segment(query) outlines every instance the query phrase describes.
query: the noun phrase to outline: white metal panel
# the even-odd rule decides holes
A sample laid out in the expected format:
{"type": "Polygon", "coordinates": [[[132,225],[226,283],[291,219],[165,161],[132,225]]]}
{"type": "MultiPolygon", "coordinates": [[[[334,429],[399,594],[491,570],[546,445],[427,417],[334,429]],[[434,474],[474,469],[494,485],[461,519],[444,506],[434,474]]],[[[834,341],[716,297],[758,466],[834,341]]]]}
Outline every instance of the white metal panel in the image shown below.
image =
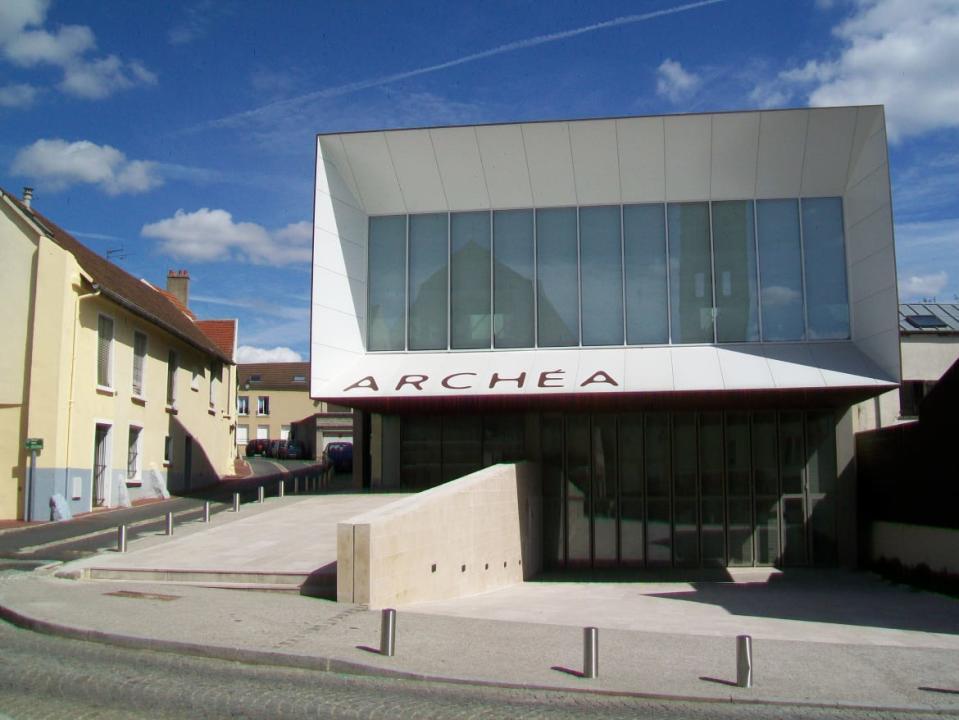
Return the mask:
{"type": "Polygon", "coordinates": [[[316,340],[326,346],[355,352],[361,352],[364,348],[364,335],[365,317],[342,313],[330,308],[318,305],[313,307],[320,321],[316,330],[319,334],[316,340]]]}
{"type": "Polygon", "coordinates": [[[484,173],[492,207],[497,208],[532,208],[533,200],[522,132],[519,125],[477,126],[476,131],[484,173]]]}
{"type": "Polygon", "coordinates": [[[399,214],[407,211],[390,155],[384,132],[362,133],[341,136],[350,167],[352,170],[363,205],[369,215],[399,214]]]}
{"type": "Polygon", "coordinates": [[[317,380],[326,381],[336,378],[348,369],[357,365],[358,360],[363,356],[359,353],[325,344],[314,333],[314,339],[311,348],[311,359],[312,363],[311,372],[314,382],[311,392],[311,397],[323,397],[317,392],[322,389],[329,392],[329,387],[319,388],[316,384],[317,380]]]}
{"type": "Polygon", "coordinates": [[[359,280],[351,278],[343,273],[335,272],[329,269],[314,265],[313,270],[314,302],[348,314],[359,314],[361,309],[365,310],[366,287],[364,283],[359,280]]]}
{"type": "Polygon", "coordinates": [[[663,118],[629,118],[616,120],[620,175],[621,198],[624,203],[663,202],[665,198],[665,134],[663,118]]]}
{"type": "Polygon", "coordinates": [[[855,331],[854,340],[866,338],[887,331],[892,328],[898,328],[898,310],[897,287],[893,284],[873,293],[864,298],[853,302],[851,312],[855,318],[855,331]]]}
{"type": "Polygon", "coordinates": [[[318,229],[340,236],[349,241],[360,244],[365,245],[367,241],[368,231],[368,217],[360,210],[318,191],[316,197],[314,220],[314,226],[318,229]]]}
{"type": "Polygon", "coordinates": [[[847,264],[851,266],[859,262],[868,256],[873,254],[882,248],[893,245],[893,232],[890,213],[888,204],[881,207],[852,226],[847,228],[845,237],[846,245],[847,264]]]}
{"type": "Polygon", "coordinates": [[[692,347],[671,347],[672,362],[675,390],[682,391],[705,390],[709,391],[725,389],[723,378],[719,363],[719,359],[716,347],[698,346],[692,347]]]}
{"type": "Polygon", "coordinates": [[[448,207],[432,145],[429,130],[406,130],[386,133],[386,138],[393,164],[407,210],[411,213],[445,211],[448,207]]]}
{"type": "Polygon", "coordinates": [[[899,382],[900,374],[900,362],[899,331],[898,327],[870,337],[856,340],[855,344],[865,355],[874,361],[887,376],[885,379],[894,382],[899,382]]]}
{"type": "Polygon", "coordinates": [[[620,184],[619,155],[616,134],[616,123],[612,120],[571,122],[569,126],[576,192],[579,204],[584,205],[619,204],[621,200],[620,184]]]}
{"type": "Polygon", "coordinates": [[[674,379],[671,359],[672,349],[663,347],[657,348],[640,348],[627,350],[625,354],[626,382],[624,390],[628,392],[653,392],[670,391],[674,389],[674,379]]]}
{"type": "Polygon", "coordinates": [[[626,378],[625,358],[627,351],[622,348],[608,349],[596,349],[585,350],[578,354],[578,367],[572,386],[573,391],[578,392],[606,393],[611,392],[622,392],[626,378]]]}
{"type": "Polygon", "coordinates": [[[346,153],[341,137],[337,136],[318,137],[318,160],[323,161],[317,163],[317,190],[330,194],[337,199],[362,209],[362,202],[346,153]],[[335,174],[331,172],[331,168],[335,168],[335,174]]]}
{"type": "Polygon", "coordinates": [[[447,200],[451,211],[486,209],[490,207],[490,200],[486,185],[475,128],[470,127],[432,129],[430,133],[447,200]]]}
{"type": "Polygon", "coordinates": [[[829,343],[825,344],[810,344],[809,349],[814,361],[819,368],[826,386],[833,387],[866,386],[879,384],[881,372],[870,360],[849,343],[829,343]]]}
{"type": "Polygon", "coordinates": [[[854,225],[882,206],[888,205],[890,198],[887,167],[884,163],[848,190],[844,197],[844,214],[846,224],[850,226],[854,225]]]}
{"type": "Polygon", "coordinates": [[[717,347],[719,364],[726,390],[745,389],[760,389],[774,387],[773,378],[766,359],[766,355],[762,352],[761,346],[755,345],[717,347]]]}
{"type": "Polygon", "coordinates": [[[538,207],[573,205],[577,204],[573,171],[569,127],[567,123],[536,123],[521,125],[525,145],[534,205],[538,207]]]}
{"type": "Polygon", "coordinates": [[[712,115],[712,149],[710,197],[715,200],[752,198],[756,183],[756,162],[758,149],[759,127],[759,113],[730,113],[712,115]]]}
{"type": "Polygon", "coordinates": [[[767,362],[775,388],[820,388],[824,386],[823,378],[812,358],[807,344],[777,344],[764,346],[763,351],[767,357],[767,362]]]}
{"type": "Polygon", "coordinates": [[[790,110],[788,111],[768,111],[760,114],[759,149],[757,164],[756,198],[787,198],[800,196],[803,158],[808,111],[804,110],[790,110]]]}
{"type": "Polygon", "coordinates": [[[887,149],[883,132],[876,132],[864,140],[863,144],[853,159],[848,186],[853,187],[866,177],[881,167],[887,164],[887,149]]]}
{"type": "Polygon", "coordinates": [[[314,233],[314,265],[366,282],[367,249],[365,244],[360,244],[348,241],[324,230],[317,228],[314,233]]]}
{"type": "MultiPolygon", "coordinates": [[[[881,290],[895,287],[896,282],[894,250],[892,246],[888,245],[849,267],[849,278],[850,284],[849,293],[851,302],[855,303],[871,296],[881,290]]],[[[893,320],[898,321],[898,314],[893,312],[893,320]]]]}
{"type": "Polygon", "coordinates": [[[666,201],[704,200],[710,197],[710,163],[711,159],[710,142],[711,123],[709,114],[665,117],[666,179],[666,201]]]}
{"type": "Polygon", "coordinates": [[[811,197],[840,195],[845,188],[850,164],[850,157],[856,120],[856,108],[826,108],[810,110],[803,166],[802,196],[811,197]]]}

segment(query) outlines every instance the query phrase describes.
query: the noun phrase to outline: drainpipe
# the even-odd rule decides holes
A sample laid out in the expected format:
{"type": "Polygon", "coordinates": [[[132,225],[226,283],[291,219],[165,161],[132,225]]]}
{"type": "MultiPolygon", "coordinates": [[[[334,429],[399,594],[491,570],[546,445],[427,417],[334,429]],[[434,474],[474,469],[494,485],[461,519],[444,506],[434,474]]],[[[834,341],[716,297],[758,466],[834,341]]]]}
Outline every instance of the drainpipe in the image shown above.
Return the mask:
{"type": "MultiPolygon", "coordinates": [[[[76,296],[75,303],[69,388],[66,442],[66,456],[64,497],[69,503],[69,474],[72,431],[73,409],[75,402],[74,386],[77,361],[76,355],[78,336],[80,300],[97,297],[101,294],[99,283],[92,283],[93,292],[84,294],[78,291],[76,296]]],[[[83,277],[81,272],[81,283],[83,277]]]]}

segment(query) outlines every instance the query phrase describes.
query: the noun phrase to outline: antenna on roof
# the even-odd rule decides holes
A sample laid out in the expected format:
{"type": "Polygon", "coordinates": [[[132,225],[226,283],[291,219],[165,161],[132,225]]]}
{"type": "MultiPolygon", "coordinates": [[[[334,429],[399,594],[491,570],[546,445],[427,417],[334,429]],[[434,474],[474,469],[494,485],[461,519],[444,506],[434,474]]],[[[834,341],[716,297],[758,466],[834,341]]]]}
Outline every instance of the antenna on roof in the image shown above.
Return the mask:
{"type": "Polygon", "coordinates": [[[122,245],[121,247],[109,249],[105,252],[106,259],[112,261],[113,259],[122,260],[127,258],[127,253],[124,247],[122,245]]]}

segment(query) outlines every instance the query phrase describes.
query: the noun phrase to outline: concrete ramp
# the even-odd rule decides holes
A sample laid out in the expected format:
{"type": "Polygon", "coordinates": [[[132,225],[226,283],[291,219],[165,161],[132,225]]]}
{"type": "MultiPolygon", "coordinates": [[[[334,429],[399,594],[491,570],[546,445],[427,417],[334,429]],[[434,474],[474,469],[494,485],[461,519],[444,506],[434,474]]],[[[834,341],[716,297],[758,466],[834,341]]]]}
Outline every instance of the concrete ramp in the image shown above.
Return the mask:
{"type": "Polygon", "coordinates": [[[57,576],[94,580],[121,580],[198,585],[213,587],[283,590],[324,597],[336,597],[336,523],[357,514],[367,512],[406,496],[395,494],[337,494],[321,496],[272,498],[261,504],[245,504],[238,515],[229,511],[215,513],[209,526],[196,521],[176,526],[173,537],[158,534],[131,542],[127,553],[106,552],[62,567],[57,576]]]}

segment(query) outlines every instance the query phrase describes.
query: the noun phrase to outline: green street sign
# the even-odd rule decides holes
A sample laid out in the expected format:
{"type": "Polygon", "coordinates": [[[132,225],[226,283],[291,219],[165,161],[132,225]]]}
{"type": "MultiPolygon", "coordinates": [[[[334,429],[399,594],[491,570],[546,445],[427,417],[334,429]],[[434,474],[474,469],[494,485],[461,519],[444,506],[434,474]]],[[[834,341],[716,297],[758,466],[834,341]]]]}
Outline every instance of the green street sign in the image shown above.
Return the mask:
{"type": "Polygon", "coordinates": [[[32,451],[42,451],[44,442],[42,438],[27,438],[25,444],[25,449],[32,451]]]}

